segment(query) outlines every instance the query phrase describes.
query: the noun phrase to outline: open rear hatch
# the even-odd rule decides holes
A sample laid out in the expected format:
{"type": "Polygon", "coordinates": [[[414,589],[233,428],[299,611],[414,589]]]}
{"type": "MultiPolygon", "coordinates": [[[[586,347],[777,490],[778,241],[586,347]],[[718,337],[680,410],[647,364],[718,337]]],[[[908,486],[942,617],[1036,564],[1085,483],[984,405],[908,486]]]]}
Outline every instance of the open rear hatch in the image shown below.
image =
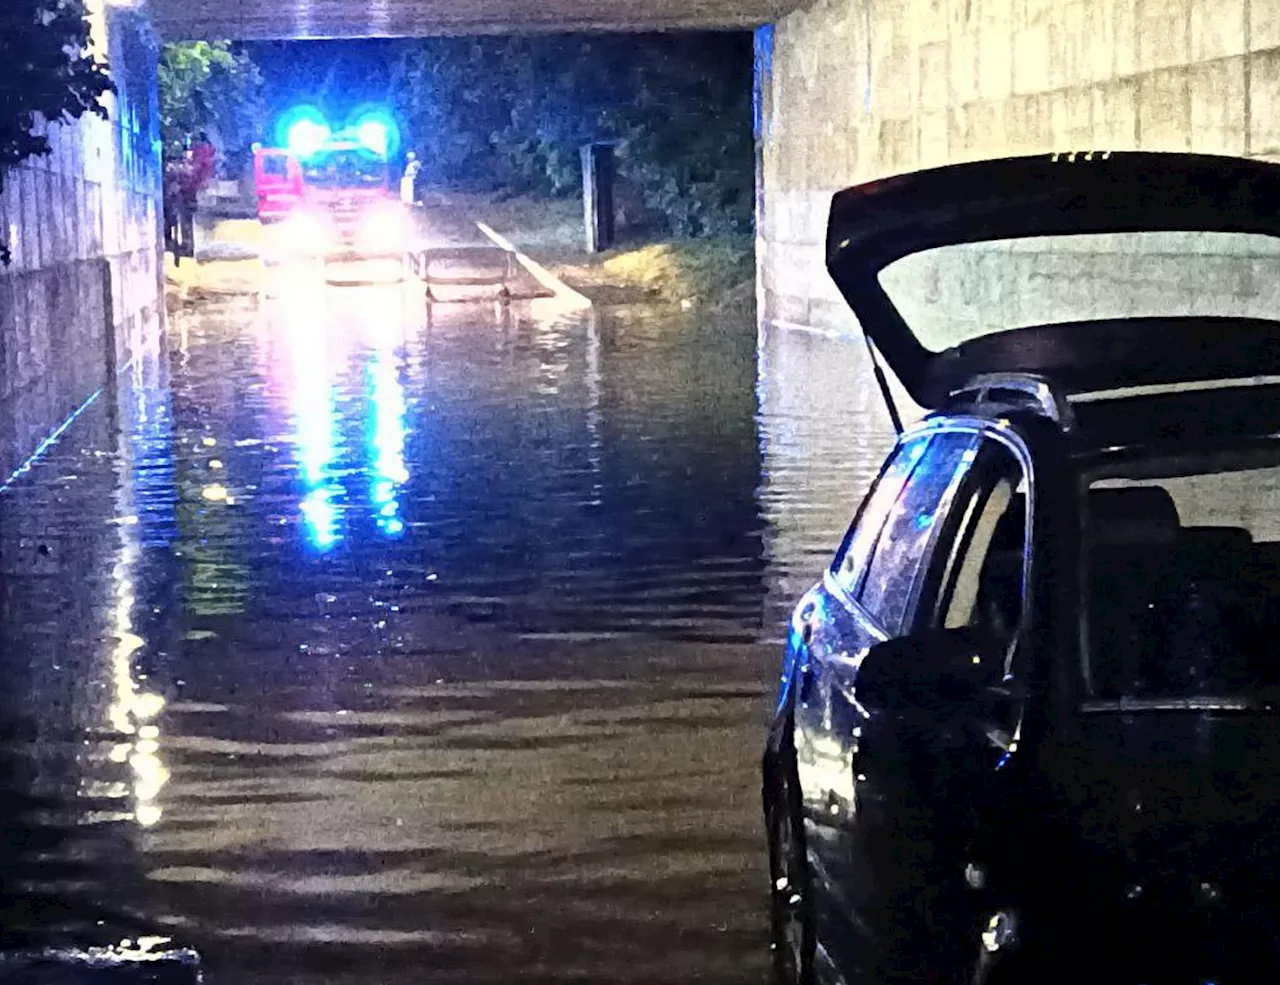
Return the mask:
{"type": "Polygon", "coordinates": [[[1017,372],[1042,375],[1072,394],[1160,384],[1186,384],[1280,375],[1280,164],[1204,155],[1135,152],[1086,155],[1047,155],[961,164],[886,178],[839,192],[831,205],[827,247],[828,270],[867,334],[918,405],[934,408],[976,374],[1017,372]]]}

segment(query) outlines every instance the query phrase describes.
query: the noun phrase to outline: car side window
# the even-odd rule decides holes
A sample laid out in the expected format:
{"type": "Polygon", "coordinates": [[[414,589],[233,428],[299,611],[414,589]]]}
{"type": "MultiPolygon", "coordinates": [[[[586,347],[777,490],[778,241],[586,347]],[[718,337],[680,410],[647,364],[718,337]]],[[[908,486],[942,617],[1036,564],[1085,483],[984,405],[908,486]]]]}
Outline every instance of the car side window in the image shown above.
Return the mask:
{"type": "Polygon", "coordinates": [[[863,608],[890,637],[901,635],[910,623],[921,584],[921,577],[932,555],[942,521],[948,514],[956,489],[969,470],[980,437],[974,432],[945,431],[934,434],[918,460],[891,509],[866,562],[866,572],[855,598],[863,608]]]}
{"type": "Polygon", "coordinates": [[[968,629],[989,646],[990,652],[1004,654],[1003,664],[993,671],[997,682],[1011,672],[1012,650],[1024,617],[1026,563],[1028,558],[1026,476],[1021,462],[1007,446],[993,438],[984,438],[971,472],[956,497],[947,526],[928,578],[924,597],[933,601],[922,606],[916,628],[968,629]]]}
{"type": "Polygon", "coordinates": [[[832,572],[836,581],[850,598],[857,598],[866,572],[866,565],[892,507],[920,460],[934,435],[926,434],[907,438],[898,446],[884,466],[858,511],[832,566],[832,572]]]}

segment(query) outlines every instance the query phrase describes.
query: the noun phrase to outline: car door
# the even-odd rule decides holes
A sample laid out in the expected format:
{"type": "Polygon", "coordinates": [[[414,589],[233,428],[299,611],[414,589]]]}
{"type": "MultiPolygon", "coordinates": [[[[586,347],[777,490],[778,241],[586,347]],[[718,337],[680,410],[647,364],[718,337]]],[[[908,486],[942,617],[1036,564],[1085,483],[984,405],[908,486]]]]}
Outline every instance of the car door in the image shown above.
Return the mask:
{"type": "MultiPolygon", "coordinates": [[[[915,976],[976,957],[977,898],[963,880],[967,863],[986,859],[984,843],[1011,815],[1002,772],[1017,749],[1025,697],[1027,587],[1031,562],[1031,474],[1027,449],[1007,430],[980,426],[968,465],[933,521],[938,532],[921,564],[914,594],[900,626],[901,633],[921,640],[931,631],[962,633],[971,646],[983,685],[974,701],[957,704],[939,700],[906,716],[872,714],[861,723],[861,744],[852,762],[859,815],[848,846],[846,879],[863,887],[861,918],[876,930],[878,974],[915,976]]],[[[941,681],[950,668],[940,663],[921,668],[941,681]]],[[[842,691],[857,696],[856,672],[841,682],[842,691]]]]}
{"type": "Polygon", "coordinates": [[[851,696],[857,665],[872,645],[901,634],[910,623],[940,528],[937,521],[948,514],[949,505],[972,462],[979,439],[975,431],[927,427],[904,437],[889,459],[855,519],[824,581],[802,600],[796,611],[792,637],[799,635],[794,704],[796,762],[810,863],[822,892],[815,894],[819,941],[832,952],[843,950],[858,927],[849,920],[862,906],[857,885],[851,885],[848,833],[859,812],[855,790],[855,767],[862,716],[851,696]]]}

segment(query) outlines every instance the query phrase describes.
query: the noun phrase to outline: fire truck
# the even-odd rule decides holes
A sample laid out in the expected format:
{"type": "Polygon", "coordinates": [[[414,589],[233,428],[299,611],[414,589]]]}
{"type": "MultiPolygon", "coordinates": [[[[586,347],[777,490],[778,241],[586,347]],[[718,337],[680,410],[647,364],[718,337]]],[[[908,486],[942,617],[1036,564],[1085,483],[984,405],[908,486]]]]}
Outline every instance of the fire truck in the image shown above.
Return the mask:
{"type": "Polygon", "coordinates": [[[287,149],[259,149],[255,155],[255,173],[269,180],[258,179],[259,215],[266,222],[276,218],[278,251],[286,257],[308,259],[324,265],[355,261],[396,260],[403,274],[412,242],[412,219],[408,208],[402,203],[392,174],[386,125],[368,121],[336,134],[306,119],[290,130],[287,149]],[[275,190],[270,181],[283,179],[287,186],[275,190]],[[296,199],[288,201],[296,189],[296,199]],[[277,163],[283,153],[284,164],[277,163]]]}
{"type": "Polygon", "coordinates": [[[303,199],[303,175],[301,162],[285,148],[265,148],[260,145],[254,145],[254,179],[258,218],[265,225],[281,221],[288,218],[303,199]]]}

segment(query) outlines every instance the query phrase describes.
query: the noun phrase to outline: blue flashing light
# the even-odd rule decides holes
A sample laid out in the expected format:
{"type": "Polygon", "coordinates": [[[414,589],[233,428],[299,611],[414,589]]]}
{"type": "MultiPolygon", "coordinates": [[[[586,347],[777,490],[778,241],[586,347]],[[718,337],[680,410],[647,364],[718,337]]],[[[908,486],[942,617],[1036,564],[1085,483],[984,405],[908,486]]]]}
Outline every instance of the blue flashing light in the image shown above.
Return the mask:
{"type": "Polygon", "coordinates": [[[298,106],[282,116],[277,125],[277,143],[287,148],[291,153],[300,158],[306,159],[314,155],[332,135],[332,130],[320,110],[311,106],[298,106]]]}
{"type": "Polygon", "coordinates": [[[358,112],[355,116],[350,131],[358,143],[367,150],[381,158],[391,158],[399,149],[401,136],[399,128],[393,116],[385,110],[377,107],[371,107],[358,112]]]}
{"type": "Polygon", "coordinates": [[[289,131],[287,143],[289,150],[298,157],[303,159],[310,158],[321,148],[331,135],[328,127],[317,124],[309,120],[303,120],[294,124],[289,131]]]}
{"type": "Polygon", "coordinates": [[[388,153],[389,137],[387,128],[379,121],[370,120],[361,124],[357,131],[357,138],[362,145],[379,156],[386,157],[388,153]]]}

